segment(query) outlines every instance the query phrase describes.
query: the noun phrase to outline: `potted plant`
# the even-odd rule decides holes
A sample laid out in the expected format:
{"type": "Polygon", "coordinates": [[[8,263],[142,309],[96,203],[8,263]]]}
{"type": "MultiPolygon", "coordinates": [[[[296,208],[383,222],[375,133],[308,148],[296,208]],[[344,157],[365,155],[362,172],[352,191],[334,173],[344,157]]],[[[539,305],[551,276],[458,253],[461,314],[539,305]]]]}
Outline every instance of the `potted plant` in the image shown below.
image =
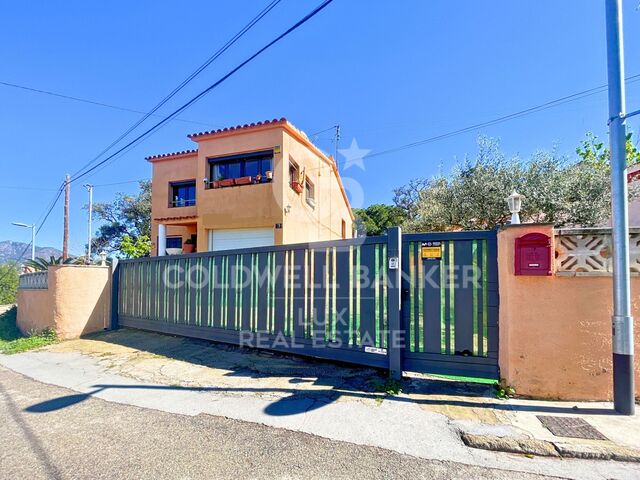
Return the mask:
{"type": "Polygon", "coordinates": [[[246,176],[242,177],[235,179],[235,185],[247,185],[252,183],[252,177],[250,176],[246,176]]]}
{"type": "Polygon", "coordinates": [[[292,189],[298,194],[301,194],[303,190],[303,186],[297,181],[293,181],[291,185],[292,189]]]}
{"type": "Polygon", "coordinates": [[[303,192],[306,176],[304,169],[298,173],[297,178],[298,176],[297,180],[292,181],[291,187],[297,194],[301,194],[303,192]]]}
{"type": "Polygon", "coordinates": [[[193,253],[195,250],[195,246],[193,240],[194,239],[189,238],[184,242],[183,249],[183,253],[193,253]]]}
{"type": "Polygon", "coordinates": [[[222,187],[229,187],[234,185],[235,183],[235,179],[231,178],[232,179],[220,179],[219,182],[219,186],[222,187]]]}

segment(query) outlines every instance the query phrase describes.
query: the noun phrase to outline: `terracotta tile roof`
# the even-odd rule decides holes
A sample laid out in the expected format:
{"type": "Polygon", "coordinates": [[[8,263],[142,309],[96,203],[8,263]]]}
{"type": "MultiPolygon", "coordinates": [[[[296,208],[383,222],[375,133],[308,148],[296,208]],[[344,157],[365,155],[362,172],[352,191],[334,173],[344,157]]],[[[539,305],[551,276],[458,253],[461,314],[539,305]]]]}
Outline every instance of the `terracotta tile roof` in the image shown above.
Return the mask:
{"type": "Polygon", "coordinates": [[[144,158],[147,160],[152,160],[171,157],[182,155],[193,154],[198,152],[198,150],[196,149],[191,149],[189,150],[185,150],[176,152],[154,155],[146,157],[144,158]]]}
{"type": "Polygon", "coordinates": [[[259,122],[248,124],[233,126],[220,129],[196,133],[188,135],[188,138],[193,139],[203,136],[208,136],[241,130],[246,130],[266,125],[274,125],[287,123],[287,119],[283,117],[279,119],[266,120],[259,122]]]}

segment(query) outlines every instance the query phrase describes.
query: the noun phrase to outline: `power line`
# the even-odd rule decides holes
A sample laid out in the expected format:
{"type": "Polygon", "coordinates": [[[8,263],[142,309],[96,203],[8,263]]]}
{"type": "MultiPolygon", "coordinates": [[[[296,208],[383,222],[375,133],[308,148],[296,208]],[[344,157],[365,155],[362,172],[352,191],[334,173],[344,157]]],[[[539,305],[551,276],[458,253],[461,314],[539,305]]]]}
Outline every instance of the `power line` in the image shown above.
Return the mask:
{"type": "Polygon", "coordinates": [[[300,27],[316,15],[334,0],[326,0],[284,32],[261,48],[214,83],[208,87],[170,114],[167,118],[160,121],[148,129],[131,141],[126,145],[82,173],[72,178],[70,182],[75,182],[100,166],[104,164],[126,149],[133,146],[166,123],[172,118],[188,108],[217,87],[265,51],[300,27]]]}
{"type": "Polygon", "coordinates": [[[134,183],[138,183],[142,181],[146,181],[151,179],[135,179],[137,180],[132,180],[116,182],[112,183],[100,184],[96,184],[92,186],[96,187],[100,187],[111,186],[126,184],[134,183]]]}
{"type": "Polygon", "coordinates": [[[39,225],[36,230],[36,234],[40,232],[46,221],[55,207],[62,194],[64,190],[64,182],[58,191],[56,196],[43,216],[40,217],[43,219],[38,221],[39,225]]]}
{"type": "MultiPolygon", "coordinates": [[[[566,96],[532,107],[487,121],[435,136],[382,151],[371,154],[365,156],[365,158],[371,158],[412,148],[469,132],[517,118],[561,105],[569,102],[574,101],[606,91],[607,85],[604,85],[566,96]]],[[[626,83],[632,83],[640,80],[640,73],[626,78],[626,83]]]]}
{"type": "MultiPolygon", "coordinates": [[[[440,139],[447,138],[481,128],[484,126],[488,126],[542,111],[554,107],[600,93],[604,92],[606,85],[597,87],[563,97],[511,114],[468,127],[439,135],[422,141],[421,142],[435,141],[440,139]]],[[[94,186],[107,186],[138,182],[149,179],[139,179],[99,185],[94,186]]],[[[640,80],[640,73],[626,78],[627,83],[634,83],[640,80]]],[[[368,158],[390,153],[396,149],[391,149],[364,156],[368,158]]],[[[335,130],[336,126],[333,126],[310,135],[313,136],[330,131],[335,130]]],[[[331,166],[323,166],[321,167],[307,168],[307,171],[311,171],[322,170],[331,166]]],[[[418,141],[407,145],[414,146],[418,146],[418,141]]],[[[336,165],[341,165],[346,162],[336,162],[336,165]]],[[[395,148],[402,149],[402,146],[395,148]]],[[[640,142],[640,137],[636,142],[640,142]]],[[[405,146],[406,149],[411,147],[405,146]]]]}
{"type": "Polygon", "coordinates": [[[140,119],[132,124],[131,126],[97,155],[78,170],[71,176],[77,176],[79,173],[88,168],[107,152],[125,138],[179,92],[234,44],[241,38],[257,23],[275,7],[282,0],[273,0],[262,10],[247,24],[194,71],[140,119]]]}
{"type": "Polygon", "coordinates": [[[335,130],[338,126],[339,125],[334,125],[332,126],[327,128],[320,131],[316,132],[311,135],[313,137],[315,137],[320,134],[325,133],[329,131],[335,131],[335,130]]]}
{"type": "MultiPolygon", "coordinates": [[[[85,103],[127,112],[146,115],[150,113],[148,112],[119,106],[68,95],[62,94],[55,92],[35,88],[8,82],[0,81],[0,85],[4,86],[47,95],[69,100],[85,103]]],[[[173,121],[174,121],[207,126],[211,126],[211,123],[210,123],[178,118],[174,118],[173,121]]],[[[165,116],[158,114],[151,114],[155,117],[165,118],[165,116]]]]}
{"type": "Polygon", "coordinates": [[[5,185],[0,185],[0,190],[17,190],[38,191],[53,191],[56,189],[35,187],[13,186],[5,185]]]}
{"type": "MultiPolygon", "coordinates": [[[[36,230],[36,235],[40,232],[46,221],[53,210],[63,191],[64,187],[64,182],[63,182],[56,195],[52,201],[49,205],[46,211],[35,224],[40,224],[36,230]]],[[[20,262],[24,258],[25,254],[30,248],[33,242],[32,238],[25,247],[20,255],[16,260],[16,264],[20,262]]],[[[0,278],[0,282],[1,284],[9,273],[9,270],[0,278]]]]}
{"type": "MultiPolygon", "coordinates": [[[[597,87],[592,88],[553,100],[510,114],[470,126],[448,132],[422,140],[366,155],[362,158],[370,158],[387,154],[419,146],[458,135],[518,118],[535,113],[567,103],[579,100],[606,91],[608,85],[602,85],[597,87]]],[[[640,74],[636,74],[628,77],[624,80],[629,84],[640,81],[640,74]]],[[[319,134],[335,129],[336,125],[312,134],[312,137],[319,134]]],[[[327,167],[327,166],[312,168],[306,170],[310,171],[320,170],[327,167]]],[[[338,162],[336,158],[336,166],[342,166],[346,161],[338,162]]]]}

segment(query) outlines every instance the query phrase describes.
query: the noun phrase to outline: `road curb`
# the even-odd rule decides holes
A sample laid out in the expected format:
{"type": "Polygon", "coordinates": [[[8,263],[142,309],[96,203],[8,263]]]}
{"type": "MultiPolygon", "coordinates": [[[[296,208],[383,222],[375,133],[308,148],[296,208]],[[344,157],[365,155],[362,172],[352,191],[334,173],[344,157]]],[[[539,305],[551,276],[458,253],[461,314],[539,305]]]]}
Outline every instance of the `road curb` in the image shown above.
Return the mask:
{"type": "Polygon", "coordinates": [[[616,445],[599,445],[573,444],[524,438],[504,437],[493,435],[481,435],[462,432],[461,439],[468,447],[487,450],[527,455],[595,460],[612,460],[616,461],[640,463],[640,450],[616,445]]]}

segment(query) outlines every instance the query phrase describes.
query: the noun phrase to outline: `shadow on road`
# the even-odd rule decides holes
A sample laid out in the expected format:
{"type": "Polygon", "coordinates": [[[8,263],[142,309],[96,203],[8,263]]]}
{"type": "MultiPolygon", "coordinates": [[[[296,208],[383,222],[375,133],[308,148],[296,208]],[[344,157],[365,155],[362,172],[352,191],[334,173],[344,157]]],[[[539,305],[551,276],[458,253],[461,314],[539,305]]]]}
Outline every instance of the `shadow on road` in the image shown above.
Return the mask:
{"type": "Polygon", "coordinates": [[[390,394],[390,383],[384,371],[337,363],[245,348],[201,340],[126,329],[121,329],[86,337],[165,357],[211,368],[228,370],[225,376],[266,379],[288,377],[291,388],[277,387],[225,387],[205,386],[100,384],[92,386],[93,391],[56,398],[30,406],[25,410],[31,413],[46,413],[62,409],[81,402],[100,392],[109,390],[188,391],[220,393],[279,394],[284,396],[270,403],[263,411],[272,416],[289,416],[316,410],[343,397],[358,399],[382,400],[409,404],[559,414],[615,415],[615,410],[604,408],[581,408],[570,406],[557,406],[516,400],[506,401],[495,399],[493,385],[434,378],[406,378],[393,388],[400,388],[401,394],[390,394]],[[315,388],[303,388],[301,384],[310,384],[315,388]]]}
{"type": "Polygon", "coordinates": [[[102,391],[114,389],[120,390],[179,391],[211,392],[218,393],[288,393],[289,396],[281,398],[270,403],[263,411],[269,415],[276,416],[285,416],[303,413],[318,409],[335,401],[342,396],[363,399],[371,399],[382,398],[386,401],[400,402],[409,404],[426,405],[454,406],[472,408],[482,408],[506,411],[524,411],[538,413],[595,415],[617,415],[613,409],[599,408],[562,407],[543,405],[508,403],[499,401],[491,402],[479,402],[471,400],[411,398],[405,395],[389,395],[343,390],[326,390],[304,391],[280,388],[242,388],[196,387],[153,385],[129,385],[107,384],[105,385],[94,385],[95,391],[83,394],[75,394],[51,399],[28,407],[24,410],[31,413],[46,413],[62,409],[81,402],[102,391]]]}

